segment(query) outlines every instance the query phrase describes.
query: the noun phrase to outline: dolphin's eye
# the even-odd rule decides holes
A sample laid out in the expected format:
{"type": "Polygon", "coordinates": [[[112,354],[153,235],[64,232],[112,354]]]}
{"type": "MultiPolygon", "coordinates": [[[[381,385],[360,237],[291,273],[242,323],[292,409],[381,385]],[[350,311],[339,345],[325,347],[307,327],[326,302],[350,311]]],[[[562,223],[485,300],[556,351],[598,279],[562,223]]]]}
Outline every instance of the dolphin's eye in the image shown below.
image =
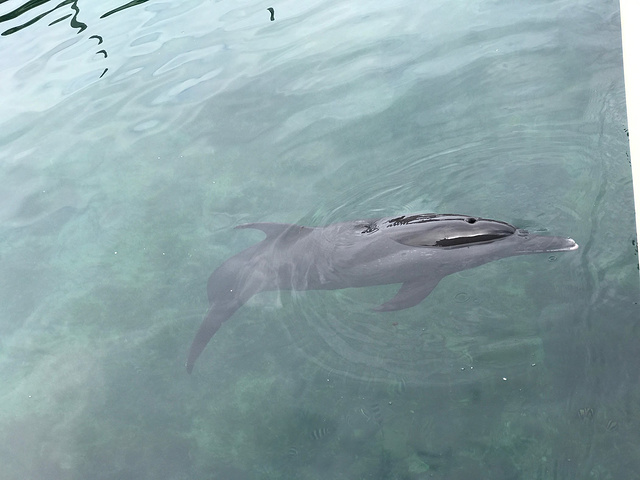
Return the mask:
{"type": "Polygon", "coordinates": [[[472,224],[476,223],[476,219],[474,218],[466,218],[465,221],[470,224],[472,224]]]}

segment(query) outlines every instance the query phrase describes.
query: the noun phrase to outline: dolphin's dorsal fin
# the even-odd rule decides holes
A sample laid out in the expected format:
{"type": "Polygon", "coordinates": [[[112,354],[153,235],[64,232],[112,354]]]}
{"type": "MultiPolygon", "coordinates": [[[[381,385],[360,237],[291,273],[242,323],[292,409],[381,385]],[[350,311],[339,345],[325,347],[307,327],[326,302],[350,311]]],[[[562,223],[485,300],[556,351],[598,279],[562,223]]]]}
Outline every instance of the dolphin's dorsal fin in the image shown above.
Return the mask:
{"type": "Polygon", "coordinates": [[[264,232],[268,238],[280,237],[284,235],[294,234],[297,235],[310,232],[314,227],[306,227],[293,224],[262,222],[252,223],[239,225],[234,228],[239,229],[244,229],[251,228],[260,230],[264,232]]]}
{"type": "Polygon", "coordinates": [[[400,310],[415,306],[427,297],[436,286],[442,277],[437,277],[417,279],[403,283],[396,295],[391,299],[372,310],[380,312],[400,310]]]}

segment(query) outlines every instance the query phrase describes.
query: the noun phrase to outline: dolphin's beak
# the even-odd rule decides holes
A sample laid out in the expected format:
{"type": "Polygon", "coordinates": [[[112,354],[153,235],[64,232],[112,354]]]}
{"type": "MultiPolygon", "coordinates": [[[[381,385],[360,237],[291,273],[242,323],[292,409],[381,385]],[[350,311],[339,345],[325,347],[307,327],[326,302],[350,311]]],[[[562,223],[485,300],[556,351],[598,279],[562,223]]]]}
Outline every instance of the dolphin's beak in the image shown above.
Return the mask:
{"type": "Polygon", "coordinates": [[[569,238],[549,236],[525,235],[520,234],[521,240],[517,248],[517,253],[537,253],[556,252],[571,251],[579,248],[578,244],[573,239],[569,238]]]}

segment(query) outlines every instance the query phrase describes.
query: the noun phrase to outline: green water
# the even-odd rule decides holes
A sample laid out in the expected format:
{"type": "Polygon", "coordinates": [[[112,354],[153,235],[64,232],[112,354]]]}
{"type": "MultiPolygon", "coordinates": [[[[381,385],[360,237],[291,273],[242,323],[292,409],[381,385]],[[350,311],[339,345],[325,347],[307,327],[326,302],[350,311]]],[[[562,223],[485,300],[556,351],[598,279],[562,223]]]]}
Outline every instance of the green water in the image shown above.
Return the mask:
{"type": "Polygon", "coordinates": [[[152,0],[118,10],[119,4],[3,4],[0,19],[0,456],[3,479],[581,479],[628,479],[640,471],[640,354],[638,262],[628,149],[618,3],[609,1],[459,2],[157,2],[152,0]],[[374,313],[371,309],[395,295],[397,285],[321,292],[277,292],[257,295],[221,327],[188,376],[184,367],[187,351],[207,308],[206,279],[224,260],[263,238],[259,231],[232,230],[237,224],[268,221],[312,225],[421,212],[460,213],[501,220],[532,231],[575,238],[579,251],[509,258],[449,276],[419,306],[398,312],[374,313]]]}

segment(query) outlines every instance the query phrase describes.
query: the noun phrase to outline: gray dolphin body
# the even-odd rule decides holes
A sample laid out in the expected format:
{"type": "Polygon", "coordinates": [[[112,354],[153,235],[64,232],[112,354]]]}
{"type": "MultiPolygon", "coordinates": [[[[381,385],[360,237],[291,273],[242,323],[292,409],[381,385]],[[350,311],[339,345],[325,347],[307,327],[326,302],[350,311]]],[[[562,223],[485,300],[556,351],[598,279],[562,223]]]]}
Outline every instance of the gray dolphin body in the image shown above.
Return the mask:
{"type": "Polygon", "coordinates": [[[310,227],[287,224],[257,223],[242,225],[235,228],[255,228],[263,231],[267,238],[226,260],[209,278],[207,288],[210,308],[191,345],[186,366],[190,374],[195,362],[221,324],[254,295],[263,291],[286,290],[328,290],[398,283],[402,285],[394,297],[374,310],[379,311],[399,310],[415,306],[428,296],[442,278],[448,275],[506,257],[518,255],[576,250],[579,245],[570,238],[533,235],[504,222],[462,215],[419,214],[399,217],[338,223],[323,227],[310,227]]]}

